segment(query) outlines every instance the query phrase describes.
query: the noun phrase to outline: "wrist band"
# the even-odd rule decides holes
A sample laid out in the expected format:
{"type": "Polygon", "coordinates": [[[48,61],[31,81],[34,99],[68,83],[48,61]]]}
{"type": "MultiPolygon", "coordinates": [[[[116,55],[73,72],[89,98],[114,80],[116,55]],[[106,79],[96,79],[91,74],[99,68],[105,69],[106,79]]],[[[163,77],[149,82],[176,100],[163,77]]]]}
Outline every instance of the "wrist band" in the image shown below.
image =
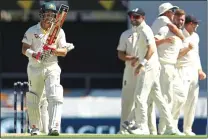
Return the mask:
{"type": "Polygon", "coordinates": [[[144,59],[140,64],[144,66],[145,66],[148,61],[147,59],[144,59]]]}
{"type": "Polygon", "coordinates": [[[27,49],[25,54],[27,57],[32,58],[32,53],[33,55],[34,51],[30,49],[27,49]]]}

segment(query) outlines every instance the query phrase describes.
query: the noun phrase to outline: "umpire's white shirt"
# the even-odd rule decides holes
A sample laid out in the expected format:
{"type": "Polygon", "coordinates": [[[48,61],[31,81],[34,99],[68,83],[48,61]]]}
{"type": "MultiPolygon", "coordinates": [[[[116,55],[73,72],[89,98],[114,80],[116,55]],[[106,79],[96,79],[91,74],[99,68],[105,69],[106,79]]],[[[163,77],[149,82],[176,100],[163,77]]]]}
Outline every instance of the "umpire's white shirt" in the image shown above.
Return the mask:
{"type": "Polygon", "coordinates": [[[159,31],[161,27],[167,26],[167,24],[171,23],[170,19],[166,16],[159,16],[153,23],[151,27],[152,30],[154,35],[158,34],[159,31]]]}
{"type": "Polygon", "coordinates": [[[176,64],[180,49],[183,47],[183,44],[180,38],[176,36],[171,32],[167,26],[165,26],[160,29],[158,34],[154,36],[156,37],[154,38],[160,39],[158,40],[163,39],[169,37],[174,37],[175,39],[174,43],[164,43],[158,46],[158,52],[160,63],[169,64],[176,64]]]}
{"type": "Polygon", "coordinates": [[[184,56],[179,59],[178,58],[177,65],[178,66],[190,66],[197,67],[199,69],[203,68],[201,66],[201,64],[199,54],[199,42],[200,40],[198,34],[194,32],[192,34],[188,34],[190,33],[185,29],[184,28],[183,33],[186,38],[186,42],[191,42],[193,45],[193,49],[190,51],[184,56]]]}
{"type": "MultiPolygon", "coordinates": [[[[44,44],[46,41],[49,34],[49,33],[44,34],[42,29],[40,25],[40,23],[38,23],[38,24],[31,27],[27,30],[23,38],[22,42],[27,44],[31,46],[31,48],[29,48],[35,52],[43,51],[42,50],[42,46],[43,48],[44,44]]],[[[66,45],[65,33],[64,33],[63,29],[61,29],[57,37],[57,39],[55,43],[55,46],[56,48],[65,47],[66,45]]],[[[52,55],[47,61],[47,64],[53,63],[58,61],[57,56],[52,55]]],[[[38,63],[34,58],[29,58],[29,63],[32,64],[40,64],[42,63],[38,63]]]]}

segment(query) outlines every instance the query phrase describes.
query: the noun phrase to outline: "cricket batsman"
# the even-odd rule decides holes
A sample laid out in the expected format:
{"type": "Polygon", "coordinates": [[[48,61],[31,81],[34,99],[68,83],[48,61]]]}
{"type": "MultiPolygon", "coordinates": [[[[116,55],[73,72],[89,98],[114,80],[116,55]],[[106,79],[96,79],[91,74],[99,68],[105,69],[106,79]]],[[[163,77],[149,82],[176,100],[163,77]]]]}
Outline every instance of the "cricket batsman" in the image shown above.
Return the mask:
{"type": "Polygon", "coordinates": [[[192,130],[192,126],[193,124],[196,107],[198,98],[199,90],[198,77],[200,80],[204,80],[206,78],[206,74],[203,72],[200,60],[199,51],[199,42],[200,40],[198,35],[196,32],[199,22],[194,16],[188,15],[186,16],[185,25],[183,31],[184,36],[185,36],[187,41],[192,42],[194,48],[189,51],[188,51],[186,55],[182,56],[179,53],[179,58],[177,62],[177,70],[183,83],[184,93],[187,99],[184,100],[185,105],[184,106],[184,117],[183,130],[186,135],[195,135],[195,134],[192,130]]]}
{"type": "Polygon", "coordinates": [[[47,107],[49,118],[49,125],[48,127],[49,131],[48,135],[57,136],[59,135],[60,131],[61,117],[63,101],[63,88],[60,83],[60,78],[61,70],[58,64],[57,56],[65,57],[68,51],[74,48],[72,44],[66,43],[65,33],[62,28],[59,33],[55,42],[50,46],[46,46],[46,41],[48,37],[51,26],[55,23],[56,19],[57,12],[56,5],[51,2],[46,2],[41,6],[39,14],[40,16],[40,22],[37,24],[29,28],[26,32],[22,41],[23,45],[22,46],[22,53],[29,58],[29,62],[27,67],[27,71],[29,83],[29,93],[26,94],[30,126],[31,130],[31,135],[39,135],[42,124],[40,118],[40,102],[44,96],[44,87],[45,89],[45,95],[48,102],[48,107],[47,107]]]}

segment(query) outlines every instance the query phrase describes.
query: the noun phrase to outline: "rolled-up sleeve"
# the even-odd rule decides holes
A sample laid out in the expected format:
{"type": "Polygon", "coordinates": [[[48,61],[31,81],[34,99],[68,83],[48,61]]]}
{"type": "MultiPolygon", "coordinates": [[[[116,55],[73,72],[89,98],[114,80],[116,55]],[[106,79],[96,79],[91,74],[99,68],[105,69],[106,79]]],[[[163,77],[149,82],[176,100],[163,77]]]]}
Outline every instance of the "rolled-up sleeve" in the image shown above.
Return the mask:
{"type": "Polygon", "coordinates": [[[125,33],[122,33],[120,37],[119,43],[117,49],[119,51],[126,51],[127,46],[126,43],[125,33]]]}
{"type": "Polygon", "coordinates": [[[147,46],[153,44],[155,45],[155,42],[154,35],[151,29],[146,29],[148,30],[143,30],[143,31],[145,42],[147,46]]]}
{"type": "Polygon", "coordinates": [[[58,46],[60,48],[65,48],[67,45],[65,33],[62,28],[60,31],[60,35],[59,33],[60,37],[59,35],[58,46]]]}
{"type": "Polygon", "coordinates": [[[24,35],[23,40],[22,38],[22,43],[25,43],[29,45],[32,45],[32,42],[33,34],[30,30],[29,28],[24,35]]]}

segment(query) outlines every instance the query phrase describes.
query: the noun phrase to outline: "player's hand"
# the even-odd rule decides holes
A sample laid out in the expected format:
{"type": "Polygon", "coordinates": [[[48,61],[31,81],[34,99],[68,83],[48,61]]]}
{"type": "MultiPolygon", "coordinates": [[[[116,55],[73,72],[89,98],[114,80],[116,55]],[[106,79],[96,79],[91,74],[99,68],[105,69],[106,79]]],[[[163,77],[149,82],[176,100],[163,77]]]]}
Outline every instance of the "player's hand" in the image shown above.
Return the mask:
{"type": "Polygon", "coordinates": [[[168,43],[174,43],[175,42],[175,38],[173,37],[169,37],[165,39],[165,42],[168,43]]]}
{"type": "Polygon", "coordinates": [[[189,43],[188,47],[190,50],[193,49],[193,44],[191,43],[189,43]]]}
{"type": "Polygon", "coordinates": [[[56,49],[52,50],[51,49],[51,54],[55,56],[58,56],[58,50],[56,49]]]}
{"type": "Polygon", "coordinates": [[[143,65],[139,64],[137,68],[135,70],[135,76],[139,74],[146,69],[145,68],[143,65]]]}
{"type": "Polygon", "coordinates": [[[42,54],[41,52],[34,52],[32,55],[32,57],[38,61],[41,60],[42,54]]]}
{"type": "Polygon", "coordinates": [[[130,61],[134,59],[136,57],[134,56],[127,55],[126,57],[128,61],[130,61]]]}
{"type": "Polygon", "coordinates": [[[37,53],[35,52],[33,52],[32,57],[36,59],[37,57],[37,53]]]}
{"type": "Polygon", "coordinates": [[[67,52],[67,48],[57,48],[59,49],[55,49],[51,51],[52,54],[56,56],[64,56],[62,57],[66,56],[67,52]]]}
{"type": "Polygon", "coordinates": [[[138,62],[139,64],[139,59],[135,57],[131,60],[131,63],[132,67],[135,67],[138,62]]]}
{"type": "Polygon", "coordinates": [[[201,70],[198,71],[199,75],[199,79],[202,80],[206,79],[206,74],[201,70]]]}

